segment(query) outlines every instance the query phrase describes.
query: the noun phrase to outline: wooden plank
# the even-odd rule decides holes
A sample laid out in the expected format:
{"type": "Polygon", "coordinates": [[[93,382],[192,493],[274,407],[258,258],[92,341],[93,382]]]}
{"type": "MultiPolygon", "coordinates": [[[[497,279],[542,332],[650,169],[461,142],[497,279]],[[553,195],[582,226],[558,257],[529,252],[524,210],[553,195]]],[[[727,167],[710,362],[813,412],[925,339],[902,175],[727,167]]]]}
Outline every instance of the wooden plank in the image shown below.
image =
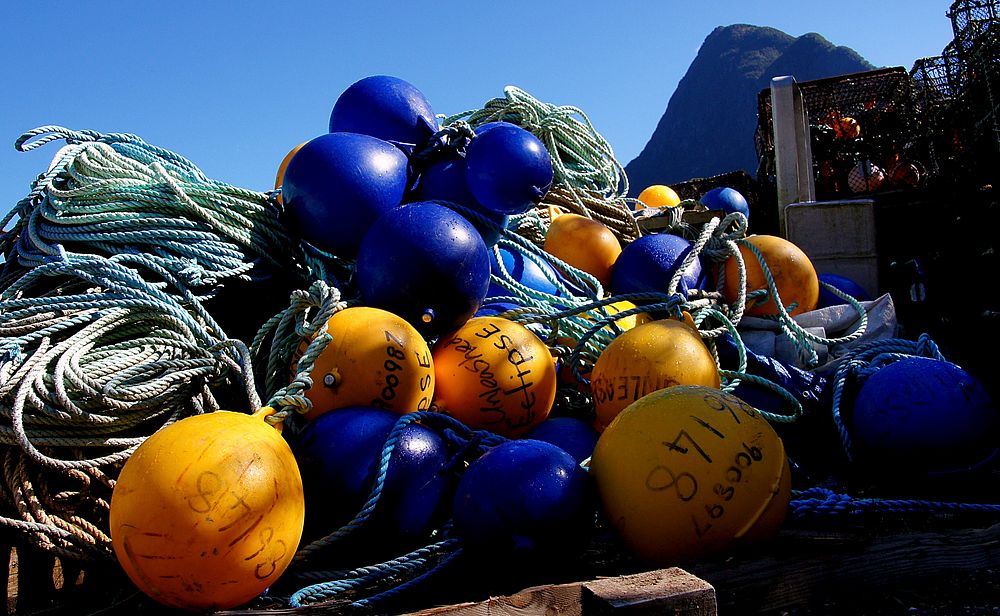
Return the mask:
{"type": "Polygon", "coordinates": [[[485,601],[438,607],[413,613],[409,616],[601,616],[613,614],[636,616],[670,613],[687,616],[717,616],[714,588],[706,582],[679,568],[671,568],[628,575],[575,583],[532,587],[511,595],[491,598],[485,601]]]}
{"type": "Polygon", "coordinates": [[[5,608],[5,614],[13,614],[16,604],[16,579],[18,571],[18,567],[15,553],[12,545],[4,543],[0,543],[0,563],[3,563],[8,573],[4,579],[3,588],[6,599],[5,608]]]}
{"type": "Polygon", "coordinates": [[[583,584],[582,610],[585,615],[627,614],[631,616],[671,614],[679,616],[717,616],[715,589],[707,582],[679,568],[669,568],[614,578],[607,578],[583,584]]]}
{"type": "Polygon", "coordinates": [[[732,610],[747,614],[775,611],[814,603],[818,598],[835,596],[840,593],[876,592],[886,586],[919,584],[921,580],[939,577],[942,572],[965,572],[1000,567],[1000,524],[985,528],[913,533],[883,537],[846,539],[783,533],[753,554],[692,566],[690,571],[714,585],[720,610],[732,610]]]}

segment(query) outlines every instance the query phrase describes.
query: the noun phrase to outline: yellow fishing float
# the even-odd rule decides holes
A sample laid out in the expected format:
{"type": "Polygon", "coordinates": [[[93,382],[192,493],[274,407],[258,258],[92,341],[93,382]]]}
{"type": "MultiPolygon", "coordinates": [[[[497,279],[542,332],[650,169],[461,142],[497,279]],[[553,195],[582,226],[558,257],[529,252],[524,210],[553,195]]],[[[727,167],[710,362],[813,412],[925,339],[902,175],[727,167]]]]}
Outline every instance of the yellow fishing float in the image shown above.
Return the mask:
{"type": "Polygon", "coordinates": [[[434,403],[438,410],[456,418],[474,429],[486,429],[508,437],[520,436],[547,418],[554,402],[556,389],[556,367],[548,347],[533,333],[522,325],[501,317],[475,317],[453,333],[442,337],[433,349],[436,382],[434,403]]]}
{"type": "MultiPolygon", "coordinates": [[[[326,328],[332,339],[316,359],[310,374],[314,384],[304,393],[314,406],[305,416],[312,419],[330,410],[358,405],[377,406],[400,414],[430,409],[435,383],[432,353],[426,342],[416,329],[405,320],[391,312],[371,307],[357,306],[338,311],[327,321],[326,328]]],[[[293,369],[308,346],[305,340],[293,359],[293,369]]]]}
{"type": "Polygon", "coordinates": [[[721,382],[716,362],[696,330],[687,323],[671,319],[662,319],[639,325],[621,334],[602,351],[592,371],[591,388],[594,398],[596,414],[595,427],[601,431],[629,404],[656,390],[677,385],[692,384],[719,387],[721,382]]]}
{"type": "Polygon", "coordinates": [[[681,201],[680,196],[670,187],[665,185],[657,184],[646,187],[637,197],[638,202],[636,206],[637,209],[649,208],[676,207],[681,201]]]}
{"type": "Polygon", "coordinates": [[[253,415],[222,411],[185,418],[156,432],[139,447],[124,465],[113,491],[110,508],[110,532],[115,556],[131,580],[147,595],[168,606],[201,611],[232,608],[251,600],[275,582],[288,566],[298,546],[303,527],[304,510],[302,483],[294,455],[278,431],[263,419],[275,411],[267,407],[253,415]]]}
{"type": "Polygon", "coordinates": [[[739,542],[757,542],[771,537],[781,526],[790,500],[791,476],[783,444],[768,422],[750,404],[718,389],[696,385],[675,387],[651,393],[628,406],[601,435],[591,458],[590,471],[595,480],[605,514],[630,550],[644,561],[661,566],[681,564],[712,556],[739,542]]]}

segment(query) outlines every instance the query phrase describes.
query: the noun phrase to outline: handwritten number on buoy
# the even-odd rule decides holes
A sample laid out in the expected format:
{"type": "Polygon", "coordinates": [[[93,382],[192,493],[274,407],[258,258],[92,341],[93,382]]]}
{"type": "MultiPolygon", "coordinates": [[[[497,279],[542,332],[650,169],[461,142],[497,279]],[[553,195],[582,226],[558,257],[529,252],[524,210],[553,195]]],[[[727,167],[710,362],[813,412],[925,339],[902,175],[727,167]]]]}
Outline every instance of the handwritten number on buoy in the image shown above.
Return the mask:
{"type": "Polygon", "coordinates": [[[667,467],[662,465],[657,465],[648,473],[645,483],[648,490],[655,491],[664,491],[673,487],[679,499],[686,502],[691,500],[697,494],[698,488],[697,480],[690,473],[684,472],[677,474],[667,467]]]}

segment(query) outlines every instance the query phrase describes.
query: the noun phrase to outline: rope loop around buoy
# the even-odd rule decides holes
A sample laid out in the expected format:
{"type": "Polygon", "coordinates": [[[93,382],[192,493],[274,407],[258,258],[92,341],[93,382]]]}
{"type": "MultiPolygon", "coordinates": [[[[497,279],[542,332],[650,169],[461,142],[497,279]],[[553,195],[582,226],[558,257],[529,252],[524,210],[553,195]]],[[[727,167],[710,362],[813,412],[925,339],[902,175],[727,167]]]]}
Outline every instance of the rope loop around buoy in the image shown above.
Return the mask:
{"type": "Polygon", "coordinates": [[[859,345],[841,358],[833,380],[832,401],[832,416],[844,451],[849,461],[853,459],[853,449],[852,440],[842,415],[845,391],[849,385],[859,385],[878,369],[891,362],[910,357],[926,357],[946,361],[937,344],[925,333],[919,336],[917,340],[894,339],[882,339],[859,345]]]}

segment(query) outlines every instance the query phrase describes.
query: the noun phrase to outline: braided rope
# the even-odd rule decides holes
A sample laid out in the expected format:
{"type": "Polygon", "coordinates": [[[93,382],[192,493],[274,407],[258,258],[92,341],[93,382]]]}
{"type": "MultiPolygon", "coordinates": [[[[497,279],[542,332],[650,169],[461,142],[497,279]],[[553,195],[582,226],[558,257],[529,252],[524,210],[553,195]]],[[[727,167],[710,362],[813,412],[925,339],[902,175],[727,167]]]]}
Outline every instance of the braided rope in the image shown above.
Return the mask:
{"type": "MultiPolygon", "coordinates": [[[[539,101],[518,87],[508,86],[504,90],[504,97],[487,101],[482,109],[468,111],[444,118],[443,124],[447,126],[462,122],[473,127],[496,121],[513,123],[531,132],[543,142],[551,158],[553,169],[553,183],[541,206],[535,210],[543,217],[546,205],[561,205],[576,213],[599,220],[614,230],[627,242],[639,237],[639,230],[630,212],[626,195],[628,191],[628,180],[622,165],[615,157],[612,147],[595,129],[583,111],[573,106],[559,106],[539,101]]],[[[539,237],[528,235],[536,242],[539,237]]],[[[541,222],[547,229],[547,221],[541,222]]]]}
{"type": "Polygon", "coordinates": [[[277,211],[265,195],[211,181],[187,159],[126,134],[104,134],[47,126],[26,133],[15,144],[23,152],[63,138],[67,143],[29,192],[4,219],[0,248],[7,256],[0,288],[0,447],[6,464],[0,502],[0,526],[11,528],[42,549],[75,559],[112,558],[110,543],[105,528],[111,489],[122,464],[153,431],[185,416],[218,410],[220,394],[228,405],[259,407],[249,351],[241,341],[230,339],[201,304],[231,278],[249,279],[256,263],[283,264],[283,271],[306,272],[296,246],[277,220],[277,211]]]}
{"type": "Polygon", "coordinates": [[[927,334],[921,334],[916,341],[897,339],[878,340],[859,346],[842,358],[842,362],[838,367],[834,377],[832,399],[832,415],[845,453],[849,461],[853,459],[853,449],[851,437],[842,416],[842,410],[844,392],[850,382],[861,382],[880,367],[892,361],[914,356],[945,360],[939,348],[927,334]]]}
{"type": "Polygon", "coordinates": [[[814,487],[794,494],[789,506],[789,517],[794,520],[802,520],[810,517],[853,516],[875,513],[905,514],[926,514],[968,512],[1000,514],[1000,504],[969,503],[912,499],[857,498],[820,487],[814,487]]]}

